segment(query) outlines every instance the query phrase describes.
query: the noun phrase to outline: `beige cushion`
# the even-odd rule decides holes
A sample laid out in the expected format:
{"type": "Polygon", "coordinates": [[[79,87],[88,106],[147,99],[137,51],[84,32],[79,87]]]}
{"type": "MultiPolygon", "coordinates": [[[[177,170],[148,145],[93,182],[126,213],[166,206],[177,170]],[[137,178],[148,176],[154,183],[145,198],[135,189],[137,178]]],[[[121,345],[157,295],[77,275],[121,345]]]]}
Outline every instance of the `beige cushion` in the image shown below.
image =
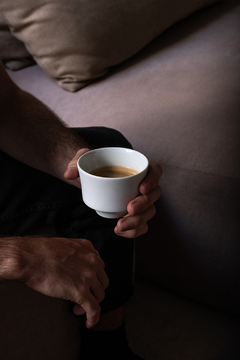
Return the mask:
{"type": "Polygon", "coordinates": [[[0,15],[0,58],[6,67],[12,70],[18,70],[25,67],[35,63],[35,62],[27,50],[23,42],[19,41],[18,39],[11,34],[9,27],[6,22],[4,18],[0,15]]]}
{"type": "Polygon", "coordinates": [[[9,25],[12,32],[19,40],[23,41],[29,51],[37,62],[60,86],[69,91],[76,91],[92,80],[105,74],[109,67],[116,65],[130,57],[137,52],[172,24],[200,8],[216,1],[216,0],[122,0],[115,1],[97,0],[0,0],[0,12],[5,18],[9,25]]]}

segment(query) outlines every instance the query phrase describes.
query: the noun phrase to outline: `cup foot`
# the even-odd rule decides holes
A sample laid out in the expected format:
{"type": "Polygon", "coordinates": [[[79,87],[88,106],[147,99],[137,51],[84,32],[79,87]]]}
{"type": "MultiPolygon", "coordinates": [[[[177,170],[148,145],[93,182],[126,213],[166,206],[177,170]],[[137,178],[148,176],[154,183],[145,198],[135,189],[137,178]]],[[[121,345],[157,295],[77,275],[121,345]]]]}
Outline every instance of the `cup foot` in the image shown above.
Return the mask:
{"type": "Polygon", "coordinates": [[[127,212],[126,211],[122,212],[115,212],[113,213],[109,212],[97,211],[96,209],[96,213],[100,216],[106,218],[112,219],[116,218],[120,218],[127,214],[127,212]]]}

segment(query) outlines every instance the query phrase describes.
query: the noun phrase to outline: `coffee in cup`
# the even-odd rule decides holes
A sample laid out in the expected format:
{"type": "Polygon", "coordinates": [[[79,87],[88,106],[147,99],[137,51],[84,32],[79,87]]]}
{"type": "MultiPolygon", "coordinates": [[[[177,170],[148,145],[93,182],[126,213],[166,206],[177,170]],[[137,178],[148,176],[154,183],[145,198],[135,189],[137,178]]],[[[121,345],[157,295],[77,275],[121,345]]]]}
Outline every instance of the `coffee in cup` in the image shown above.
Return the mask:
{"type": "Polygon", "coordinates": [[[148,170],[148,160],[144,155],[137,151],[125,148],[110,147],[92,150],[82,155],[78,160],[78,168],[80,177],[83,201],[88,206],[93,209],[101,216],[108,218],[118,218],[127,214],[127,204],[139,194],[139,185],[146,175],[148,170]]]}
{"type": "Polygon", "coordinates": [[[137,170],[123,166],[116,165],[112,165],[110,166],[106,166],[100,167],[92,171],[91,170],[91,174],[96,176],[114,178],[131,176],[134,175],[138,173],[137,170]]]}

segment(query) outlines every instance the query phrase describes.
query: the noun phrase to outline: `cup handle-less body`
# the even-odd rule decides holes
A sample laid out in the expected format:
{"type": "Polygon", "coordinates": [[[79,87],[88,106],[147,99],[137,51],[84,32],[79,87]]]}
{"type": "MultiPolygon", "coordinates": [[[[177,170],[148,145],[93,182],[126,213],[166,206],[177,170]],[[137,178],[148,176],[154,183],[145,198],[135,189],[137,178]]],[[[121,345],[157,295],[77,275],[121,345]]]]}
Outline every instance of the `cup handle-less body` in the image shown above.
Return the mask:
{"type": "Polygon", "coordinates": [[[90,151],[81,156],[78,162],[78,167],[81,183],[83,200],[85,204],[96,211],[101,216],[108,218],[118,218],[124,216],[127,212],[127,204],[139,194],[139,185],[146,175],[148,170],[148,160],[144,155],[134,150],[122,148],[102,148],[90,151]],[[118,165],[132,168],[138,171],[137,174],[130,176],[118,178],[110,178],[102,177],[90,174],[91,171],[102,166],[110,166],[113,165],[118,165]]]}

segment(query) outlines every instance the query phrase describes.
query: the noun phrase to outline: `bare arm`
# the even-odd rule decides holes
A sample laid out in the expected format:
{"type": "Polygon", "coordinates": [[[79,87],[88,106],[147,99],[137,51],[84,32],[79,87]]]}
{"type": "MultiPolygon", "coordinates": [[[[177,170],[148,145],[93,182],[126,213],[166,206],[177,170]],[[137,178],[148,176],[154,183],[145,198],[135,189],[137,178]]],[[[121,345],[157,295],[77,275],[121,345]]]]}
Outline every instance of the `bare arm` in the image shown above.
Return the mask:
{"type": "MultiPolygon", "coordinates": [[[[106,296],[104,291],[108,285],[108,279],[104,269],[104,263],[98,256],[89,240],[79,239],[13,237],[0,237],[0,281],[19,281],[33,289],[46,295],[72,301],[78,304],[78,314],[86,312],[88,327],[92,327],[98,322],[100,311],[99,303],[106,296]]],[[[68,165],[71,159],[89,150],[88,145],[69,130],[53,112],[33,96],[17,87],[11,80],[0,61],[0,149],[15,158],[33,167],[48,173],[79,187],[79,183],[72,174],[72,169],[68,165]],[[68,180],[63,176],[68,166],[68,180]]]]}
{"type": "MultiPolygon", "coordinates": [[[[97,323],[100,311],[98,303],[103,299],[105,289],[108,285],[108,279],[105,273],[103,262],[98,258],[94,249],[87,240],[80,239],[38,238],[34,240],[30,238],[0,238],[0,281],[11,280],[20,281],[32,288],[44,294],[74,301],[87,313],[87,326],[91,327],[97,323]]],[[[33,96],[17,87],[11,80],[0,62],[0,149],[17,159],[29,165],[73,184],[79,186],[76,162],[83,153],[89,150],[89,146],[81,139],[72,134],[70,130],[44,105],[33,96]]],[[[140,195],[128,205],[128,216],[120,220],[115,229],[116,234],[124,237],[133,238],[139,236],[147,231],[147,222],[155,213],[155,208],[153,204],[161,194],[161,188],[157,185],[162,172],[160,165],[151,162],[148,175],[140,186],[140,195]]]]}
{"type": "MultiPolygon", "coordinates": [[[[30,94],[22,90],[13,83],[6,72],[1,62],[0,63],[0,149],[15,158],[33,167],[48,173],[61,179],[67,181],[63,175],[69,163],[78,151],[79,156],[88,150],[89,146],[80,138],[73,134],[57,116],[36,98],[30,94]]],[[[74,185],[79,186],[79,182],[75,181],[74,185]]]]}

